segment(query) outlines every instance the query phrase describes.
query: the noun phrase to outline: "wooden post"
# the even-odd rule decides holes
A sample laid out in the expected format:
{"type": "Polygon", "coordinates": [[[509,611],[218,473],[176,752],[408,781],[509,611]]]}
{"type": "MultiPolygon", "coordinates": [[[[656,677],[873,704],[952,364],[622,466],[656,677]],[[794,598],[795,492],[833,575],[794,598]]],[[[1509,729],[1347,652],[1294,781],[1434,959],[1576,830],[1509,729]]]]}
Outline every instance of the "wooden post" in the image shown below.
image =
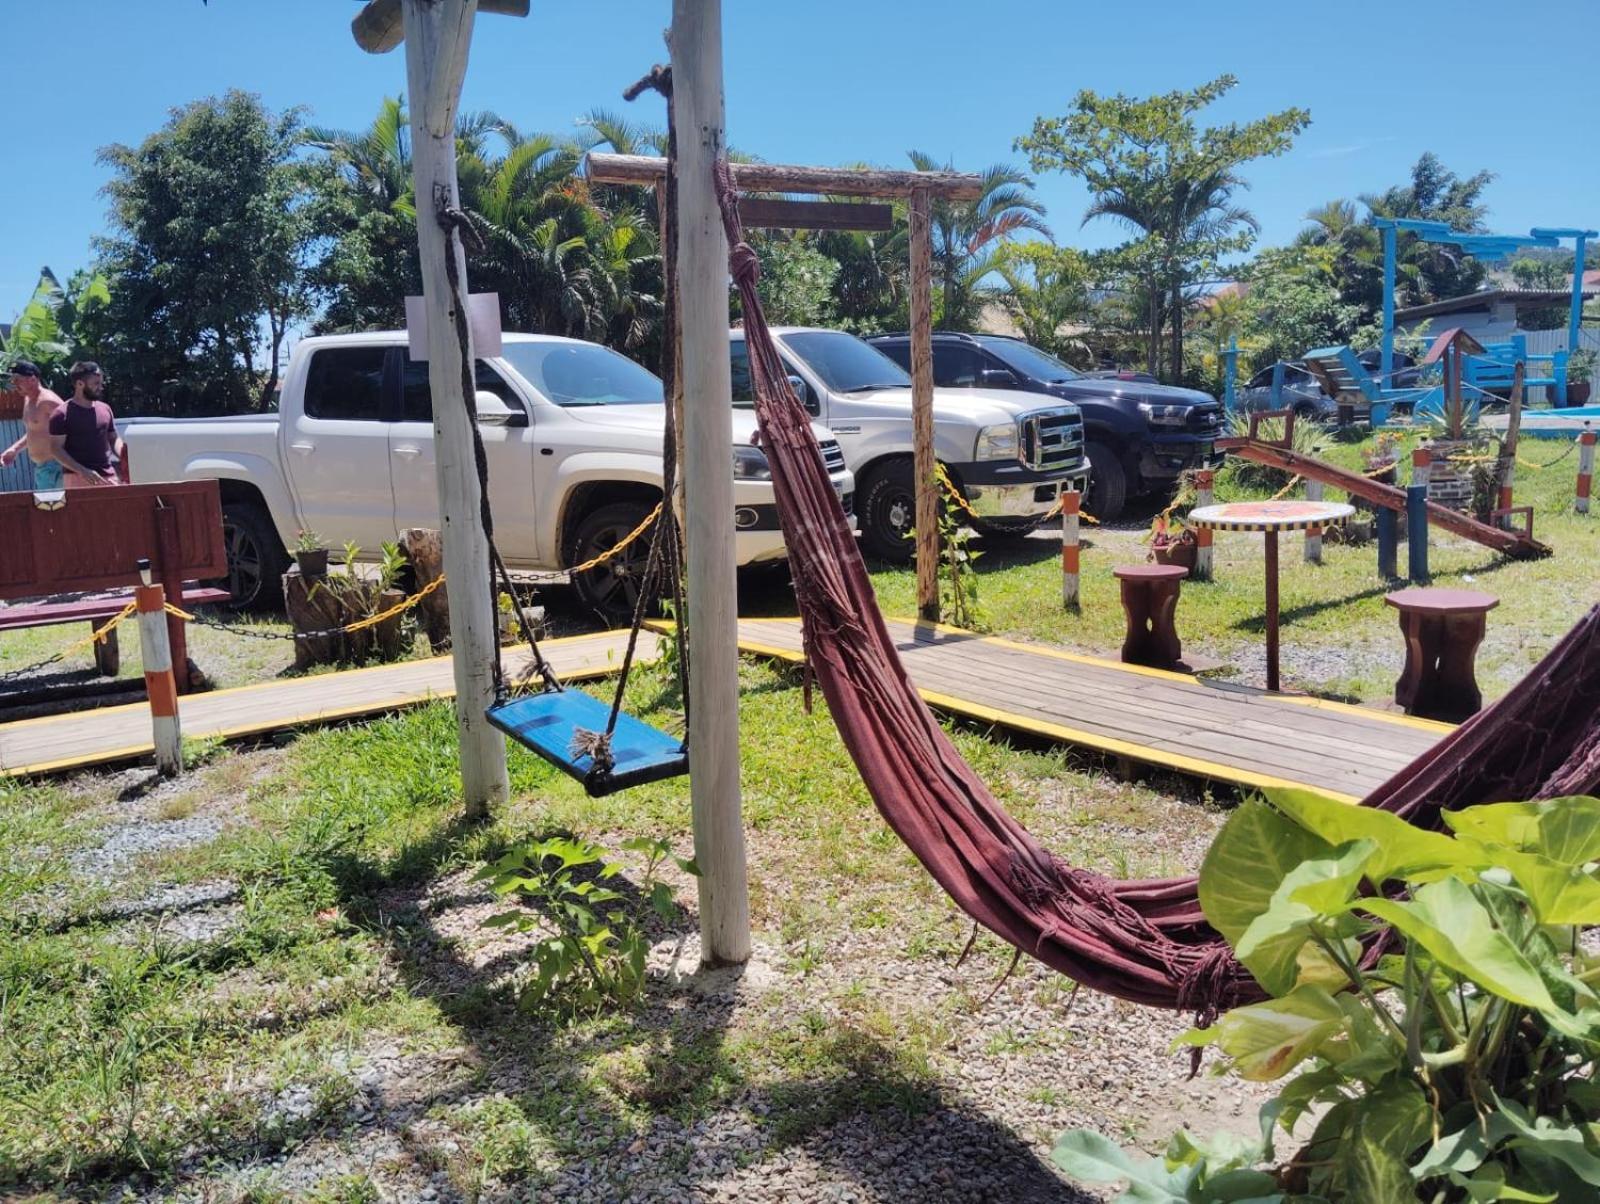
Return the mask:
{"type": "Polygon", "coordinates": [[[694,642],[690,728],[691,803],[704,966],[747,962],[751,951],[745,843],[741,820],[736,582],[731,519],[733,512],[730,351],[728,333],[728,248],[712,177],[715,163],[725,154],[721,0],[673,0],[670,40],[673,75],[673,121],[677,136],[676,220],[678,305],[685,426],[683,453],[687,551],[687,609],[694,642]]]}
{"type": "MultiPolygon", "coordinates": [[[[1200,526],[1195,530],[1196,552],[1194,569],[1190,575],[1190,580],[1211,581],[1214,574],[1214,532],[1210,527],[1200,526]]],[[[1196,508],[1214,504],[1214,470],[1200,469],[1195,471],[1196,508]]]]}
{"type": "MultiPolygon", "coordinates": [[[[1323,528],[1319,525],[1307,527],[1304,545],[1304,559],[1306,563],[1319,564],[1323,563],[1323,528]]],[[[1308,501],[1319,502],[1323,500],[1324,490],[1323,482],[1317,480],[1307,479],[1305,483],[1305,496],[1308,501]]]]}
{"type": "MultiPolygon", "coordinates": [[[[1512,387],[1509,406],[1506,433],[1503,441],[1499,467],[1499,487],[1497,509],[1509,512],[1514,503],[1514,486],[1516,459],[1524,394],[1525,362],[1519,359],[1514,366],[1512,387]]],[[[1507,512],[1501,518],[1501,525],[1508,529],[1514,529],[1514,517],[1507,512]]]]}
{"type": "Polygon", "coordinates": [[[1414,584],[1426,584],[1430,578],[1428,559],[1428,510],[1426,477],[1422,483],[1416,483],[1414,474],[1413,482],[1407,490],[1408,568],[1408,576],[1414,584]]]}
{"type": "Polygon", "coordinates": [[[403,0],[403,11],[418,238],[426,312],[429,380],[433,404],[435,454],[445,569],[454,600],[450,615],[461,775],[467,815],[479,818],[510,796],[504,738],[484,717],[495,696],[496,616],[487,541],[480,517],[480,487],[474,459],[472,396],[463,397],[463,371],[472,365],[470,333],[464,349],[456,332],[457,305],[465,303],[467,292],[465,252],[455,234],[440,224],[444,213],[460,209],[456,164],[455,123],[478,0],[403,0]]]}
{"type": "Polygon", "coordinates": [[[934,443],[931,323],[931,221],[929,192],[919,187],[911,193],[909,224],[910,246],[910,342],[912,390],[917,587],[919,617],[930,622],[939,620],[938,571],[939,540],[937,512],[938,502],[934,443]]]}
{"type": "MultiPolygon", "coordinates": [[[[400,533],[400,544],[413,570],[415,590],[420,591],[443,575],[443,548],[439,532],[423,528],[408,528],[400,533]]],[[[437,654],[447,650],[450,644],[449,585],[445,584],[438,587],[418,604],[421,624],[428,637],[432,651],[437,654]]]]}
{"type": "Polygon", "coordinates": [[[1398,516],[1396,511],[1386,506],[1378,506],[1375,515],[1378,573],[1381,578],[1392,580],[1398,577],[1397,549],[1398,541],[1398,516]]]}
{"type": "Polygon", "coordinates": [[[1265,569],[1266,677],[1266,689],[1275,692],[1280,689],[1279,661],[1280,657],[1279,553],[1278,532],[1274,529],[1267,529],[1264,534],[1265,569]]]}
{"type": "Polygon", "coordinates": [[[166,594],[161,584],[152,584],[148,563],[140,561],[141,575],[147,582],[136,588],[135,595],[140,633],[140,645],[148,700],[151,712],[154,750],[157,769],[164,776],[177,776],[182,770],[181,736],[173,655],[169,640],[165,609],[166,594]]]}
{"type": "Polygon", "coordinates": [[[1412,469],[1411,484],[1414,486],[1421,485],[1425,490],[1430,480],[1432,455],[1430,450],[1425,444],[1413,450],[1412,457],[1412,469]]]}
{"type": "Polygon", "coordinates": [[[1077,611],[1080,607],[1080,529],[1081,495],[1077,489],[1067,489],[1062,492],[1062,543],[1063,605],[1068,609],[1077,611]]]}
{"type": "Polygon", "coordinates": [[[1579,459],[1576,492],[1575,509],[1578,514],[1589,514],[1595,456],[1596,434],[1590,427],[1590,423],[1586,420],[1583,431],[1579,437],[1579,459]]]}
{"type": "MultiPolygon", "coordinates": [[[[179,544],[177,509],[157,499],[155,516],[157,544],[156,576],[168,597],[181,606],[183,598],[183,583],[178,552],[179,544]]],[[[165,622],[174,678],[179,693],[188,693],[192,685],[187,649],[185,621],[175,615],[167,615],[165,622]]]]}

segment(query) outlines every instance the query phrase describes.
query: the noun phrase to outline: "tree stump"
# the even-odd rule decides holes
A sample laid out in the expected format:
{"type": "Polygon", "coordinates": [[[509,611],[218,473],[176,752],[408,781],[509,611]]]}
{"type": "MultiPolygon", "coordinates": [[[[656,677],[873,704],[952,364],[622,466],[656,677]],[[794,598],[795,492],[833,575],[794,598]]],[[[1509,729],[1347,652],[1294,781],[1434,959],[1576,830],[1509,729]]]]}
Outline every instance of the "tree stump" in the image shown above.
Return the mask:
{"type": "MultiPolygon", "coordinates": [[[[401,532],[401,546],[414,571],[414,588],[419,592],[443,575],[442,538],[438,531],[421,528],[411,528],[401,532]]],[[[449,650],[450,644],[448,585],[443,585],[421,601],[418,607],[419,622],[426,633],[433,651],[437,654],[449,650]]]]}
{"type": "Polygon", "coordinates": [[[314,665],[335,663],[344,658],[346,640],[339,634],[301,634],[330,631],[360,616],[347,616],[346,601],[330,583],[330,577],[305,578],[296,565],[289,568],[283,580],[286,613],[296,634],[294,664],[295,669],[303,669],[314,665]]]}
{"type": "MultiPolygon", "coordinates": [[[[403,631],[406,615],[402,612],[380,622],[371,629],[381,658],[386,661],[398,659],[404,653],[403,631]]],[[[405,600],[406,596],[403,590],[392,588],[383,591],[378,597],[375,607],[375,612],[380,613],[400,604],[405,600]]]]}

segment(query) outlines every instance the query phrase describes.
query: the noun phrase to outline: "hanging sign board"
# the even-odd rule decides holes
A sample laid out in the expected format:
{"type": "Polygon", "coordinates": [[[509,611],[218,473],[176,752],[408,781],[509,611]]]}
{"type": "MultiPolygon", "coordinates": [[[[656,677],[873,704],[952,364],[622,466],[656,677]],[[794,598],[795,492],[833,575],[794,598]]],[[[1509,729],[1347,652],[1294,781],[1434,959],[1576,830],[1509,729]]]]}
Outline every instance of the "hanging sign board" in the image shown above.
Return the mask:
{"type": "MultiPolygon", "coordinates": [[[[475,355],[479,358],[499,357],[502,353],[502,331],[498,293],[471,293],[467,299],[468,319],[475,355]]],[[[425,362],[428,358],[428,327],[424,297],[408,295],[405,299],[406,324],[408,335],[408,355],[413,362],[425,362]]]]}

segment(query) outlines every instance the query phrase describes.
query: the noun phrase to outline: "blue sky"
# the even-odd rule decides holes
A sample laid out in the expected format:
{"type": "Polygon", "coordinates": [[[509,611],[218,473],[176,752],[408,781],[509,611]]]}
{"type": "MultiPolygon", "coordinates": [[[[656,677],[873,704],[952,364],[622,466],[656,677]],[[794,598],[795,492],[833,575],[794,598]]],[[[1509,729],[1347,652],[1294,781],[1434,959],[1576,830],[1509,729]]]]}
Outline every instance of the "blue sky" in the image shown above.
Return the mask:
{"type": "MultiPolygon", "coordinates": [[[[1251,166],[1246,202],[1262,221],[1265,243],[1290,239],[1310,206],[1398,183],[1420,152],[1432,149],[1458,173],[1487,168],[1499,175],[1487,194],[1496,230],[1600,223],[1600,158],[1590,131],[1596,46],[1594,0],[1524,0],[1510,26],[1506,4],[1461,0],[1429,19],[1396,19],[1409,5],[1356,0],[1337,8],[1256,0],[1178,2],[878,0],[724,0],[728,125],[734,145],[772,161],[901,165],[913,146],[972,170],[997,161],[1021,162],[1010,146],[1037,115],[1063,113],[1078,88],[1144,94],[1193,85],[1227,71],[1241,84],[1209,113],[1213,121],[1243,120],[1296,104],[1310,109],[1314,122],[1289,155],[1251,166]],[[1571,125],[1584,132],[1564,141],[1556,132],[1571,125]]],[[[8,185],[0,196],[0,315],[8,319],[23,304],[42,263],[65,275],[90,260],[90,240],[105,228],[99,146],[140,140],[160,125],[170,107],[235,86],[258,93],[274,108],[305,105],[319,124],[360,127],[369,121],[382,95],[403,90],[403,51],[375,58],[358,51],[348,31],[350,0],[17,0],[0,0],[9,55],[7,120],[0,138],[8,185]],[[38,68],[30,80],[16,67],[31,54],[38,68]]],[[[591,107],[624,108],[619,92],[663,55],[669,0],[535,1],[531,18],[481,17],[463,107],[495,109],[525,129],[563,130],[591,107]]],[[[1053,174],[1037,181],[1058,239],[1089,247],[1120,240],[1109,222],[1079,228],[1086,196],[1071,179],[1053,174]]],[[[653,98],[631,107],[659,123],[662,104],[653,98]]]]}

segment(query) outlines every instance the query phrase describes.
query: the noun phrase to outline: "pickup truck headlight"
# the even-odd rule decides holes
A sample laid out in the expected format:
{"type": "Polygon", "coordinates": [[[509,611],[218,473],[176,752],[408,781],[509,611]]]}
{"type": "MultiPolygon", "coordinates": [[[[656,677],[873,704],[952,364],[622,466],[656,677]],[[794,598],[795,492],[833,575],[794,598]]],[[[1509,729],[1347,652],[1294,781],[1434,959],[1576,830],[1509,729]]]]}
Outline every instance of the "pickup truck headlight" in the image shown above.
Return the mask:
{"type": "Polygon", "coordinates": [[[1019,444],[1017,426],[1014,422],[986,427],[981,429],[977,437],[974,456],[975,461],[1014,460],[1019,459],[1019,444]]]}
{"type": "Polygon", "coordinates": [[[735,445],[733,452],[733,475],[736,480],[770,480],[772,476],[769,462],[763,452],[757,447],[750,445],[735,445]]]}
{"type": "Polygon", "coordinates": [[[1186,406],[1140,402],[1138,408],[1152,426],[1186,426],[1191,408],[1186,406]]]}

